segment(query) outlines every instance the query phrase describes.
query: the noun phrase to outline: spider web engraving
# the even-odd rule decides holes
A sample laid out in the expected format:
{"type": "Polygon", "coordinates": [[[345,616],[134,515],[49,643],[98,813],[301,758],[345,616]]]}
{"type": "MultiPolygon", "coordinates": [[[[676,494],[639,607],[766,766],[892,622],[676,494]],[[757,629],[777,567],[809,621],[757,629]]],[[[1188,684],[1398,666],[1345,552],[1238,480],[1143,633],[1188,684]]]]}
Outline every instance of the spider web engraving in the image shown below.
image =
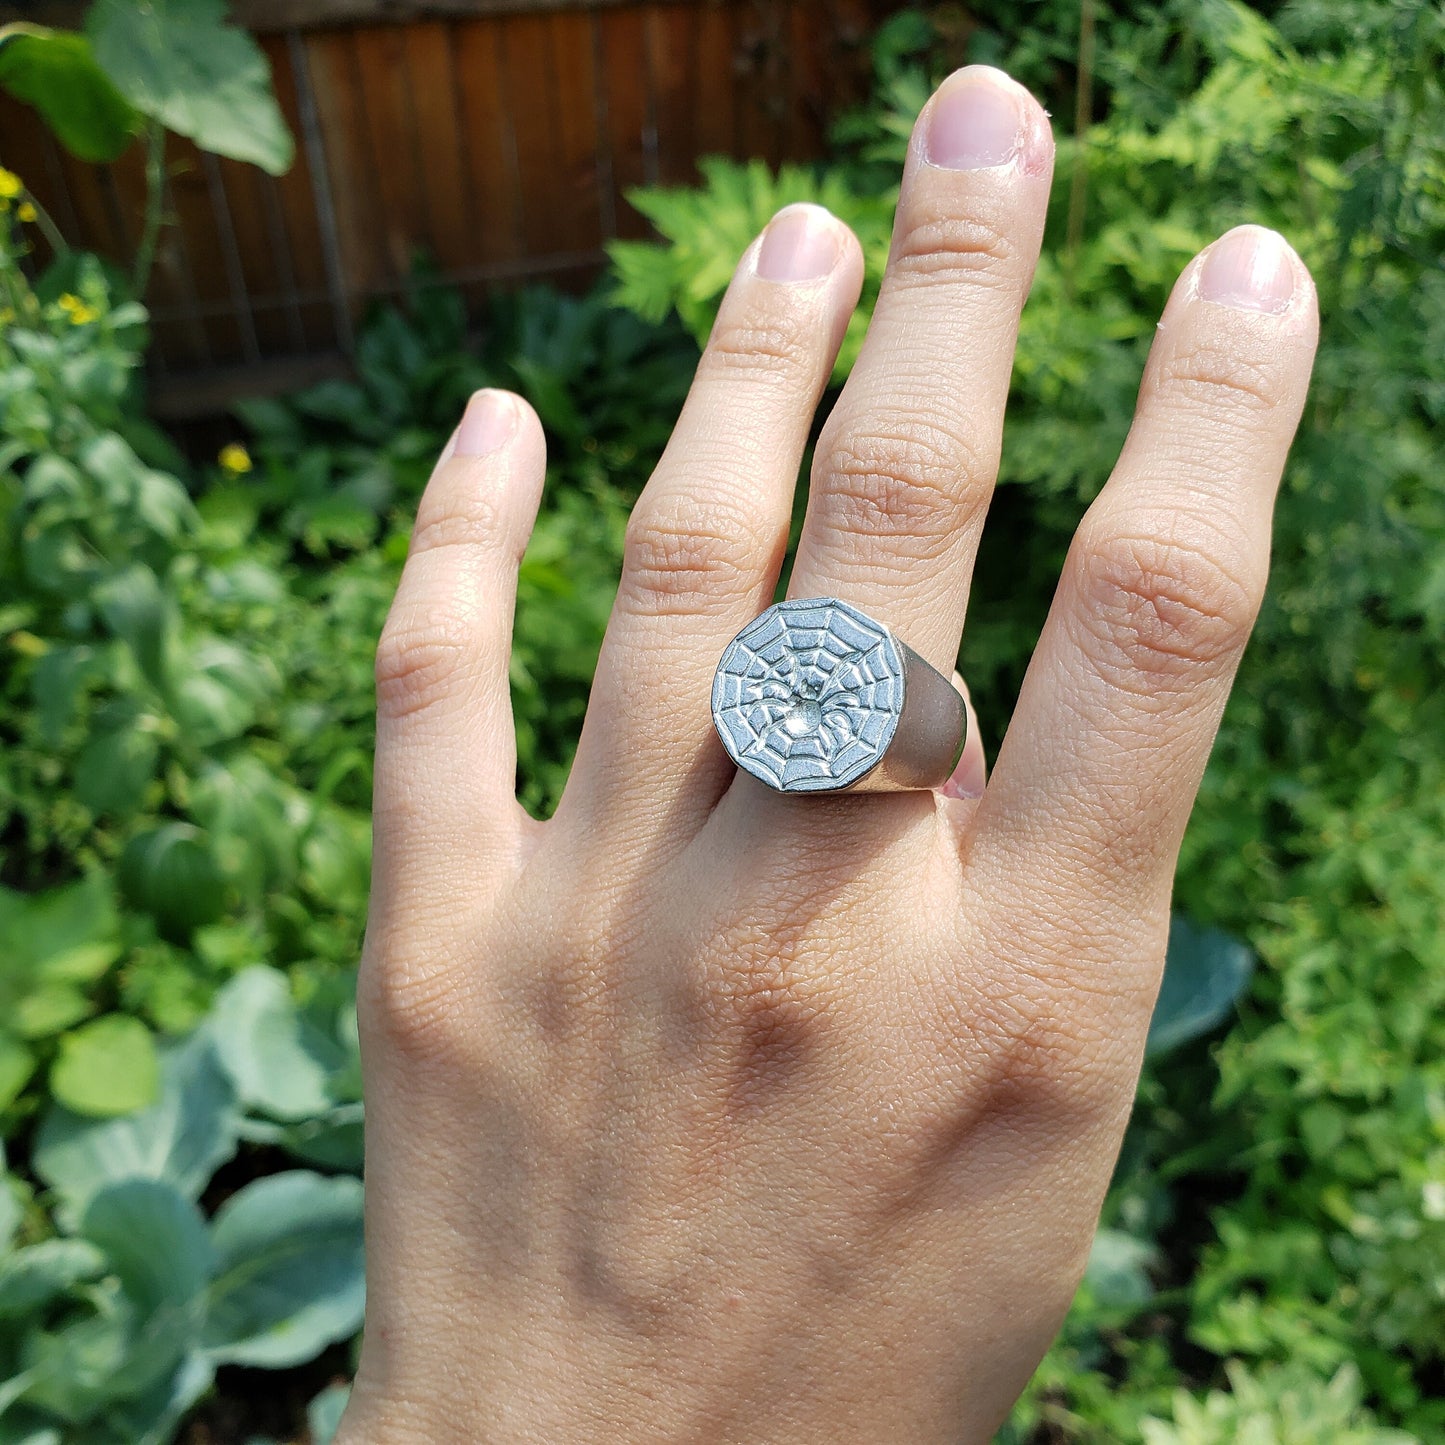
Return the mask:
{"type": "Polygon", "coordinates": [[[872,620],[835,598],[778,604],[744,629],[725,652],[714,683],[714,717],[723,741],[736,762],[772,786],[785,791],[823,790],[849,785],[875,765],[891,740],[903,702],[902,660],[890,635],[872,620]]]}

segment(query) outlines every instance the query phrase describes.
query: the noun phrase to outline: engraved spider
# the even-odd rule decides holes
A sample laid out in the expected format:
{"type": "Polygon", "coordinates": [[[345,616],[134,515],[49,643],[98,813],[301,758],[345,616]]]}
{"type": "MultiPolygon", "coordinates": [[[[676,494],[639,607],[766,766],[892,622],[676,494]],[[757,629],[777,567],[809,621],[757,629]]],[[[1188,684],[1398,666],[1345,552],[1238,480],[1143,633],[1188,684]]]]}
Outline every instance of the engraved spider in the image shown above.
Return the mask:
{"type": "Polygon", "coordinates": [[[824,646],[785,652],[755,684],[757,696],[744,707],[744,716],[756,739],[749,751],[762,751],[773,747],[778,727],[787,735],[781,746],[788,754],[804,739],[815,739],[822,758],[830,764],[841,750],[858,738],[861,704],[856,692],[868,679],[863,669],[864,653],[855,649],[840,655],[824,646]]]}

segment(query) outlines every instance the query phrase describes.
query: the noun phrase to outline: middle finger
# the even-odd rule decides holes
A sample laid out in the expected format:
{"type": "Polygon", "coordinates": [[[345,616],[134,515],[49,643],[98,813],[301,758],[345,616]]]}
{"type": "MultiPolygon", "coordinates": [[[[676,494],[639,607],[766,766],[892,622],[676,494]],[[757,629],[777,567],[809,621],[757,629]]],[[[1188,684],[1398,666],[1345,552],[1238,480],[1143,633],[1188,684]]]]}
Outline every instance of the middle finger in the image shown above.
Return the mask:
{"type": "Polygon", "coordinates": [[[887,271],[864,347],[817,448],[809,505],[788,595],[795,597],[835,595],[876,616],[946,675],[952,668],[961,636],[969,579],[995,474],[1020,312],[1039,254],[1055,148],[1046,113],[1023,87],[990,66],[970,66],[946,80],[921,114],[910,145],[887,271]]]}

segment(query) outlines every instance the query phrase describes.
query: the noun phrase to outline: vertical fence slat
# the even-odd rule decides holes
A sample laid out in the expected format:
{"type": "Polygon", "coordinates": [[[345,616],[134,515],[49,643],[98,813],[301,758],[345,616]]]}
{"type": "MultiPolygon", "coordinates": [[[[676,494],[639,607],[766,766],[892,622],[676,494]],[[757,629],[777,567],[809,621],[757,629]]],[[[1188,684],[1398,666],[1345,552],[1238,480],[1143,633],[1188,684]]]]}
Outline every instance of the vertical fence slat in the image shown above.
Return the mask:
{"type": "Polygon", "coordinates": [[[314,101],[321,148],[320,158],[329,181],[324,191],[334,223],[339,273],[344,282],[349,317],[360,313],[359,298],[379,288],[388,272],[380,225],[380,195],[368,138],[364,99],[350,32],[317,32],[303,39],[311,94],[314,101]]]}
{"type": "Polygon", "coordinates": [[[694,10],[673,4],[654,3],[648,6],[646,20],[648,67],[658,150],[659,178],[666,185],[683,185],[695,179],[695,142],[697,97],[694,10]]]}
{"type": "Polygon", "coordinates": [[[474,258],[481,265],[498,265],[517,259],[523,251],[519,167],[512,115],[508,108],[503,83],[503,57],[498,26],[489,20],[459,21],[454,34],[455,62],[461,114],[462,140],[476,215],[474,258]]]}
{"type": "Polygon", "coordinates": [[[605,140],[611,160],[612,199],[617,234],[628,239],[647,235],[647,223],[626,198],[627,191],[656,179],[649,171],[649,132],[652,122],[648,101],[646,35],[642,11],[630,7],[600,12],[598,22],[601,57],[600,80],[605,103],[607,130],[605,140]]]}
{"type": "Polygon", "coordinates": [[[555,172],[558,149],[555,98],[551,73],[551,48],[547,16],[533,14],[508,16],[500,22],[505,65],[504,92],[514,134],[520,179],[522,227],[525,250],[527,256],[541,258],[557,251],[557,222],[574,202],[555,172]]]}
{"type": "Polygon", "coordinates": [[[263,43],[272,67],[273,82],[279,105],[296,141],[294,164],[268,188],[269,224],[278,231],[276,246],[286,259],[280,274],[289,276],[295,291],[302,340],[299,351],[351,351],[350,318],[343,282],[332,190],[311,82],[305,41],[294,31],[282,36],[267,37],[263,43]]]}
{"type": "Polygon", "coordinates": [[[695,148],[698,157],[710,155],[734,155],[738,150],[736,121],[737,71],[736,38],[734,28],[734,7],[711,0],[692,13],[696,36],[697,70],[695,148]]]}
{"type": "Polygon", "coordinates": [[[564,248],[577,253],[599,250],[603,237],[602,213],[599,186],[595,61],[590,17],[584,12],[556,13],[547,18],[551,35],[554,80],[553,89],[557,104],[556,160],[564,196],[569,198],[562,214],[569,222],[561,232],[564,248]]]}
{"type": "Polygon", "coordinates": [[[432,21],[411,25],[404,29],[407,84],[411,96],[416,134],[417,162],[429,220],[428,237],[430,253],[444,271],[462,270],[475,263],[475,248],[469,178],[464,159],[459,121],[459,107],[450,28],[442,22],[432,21]]]}

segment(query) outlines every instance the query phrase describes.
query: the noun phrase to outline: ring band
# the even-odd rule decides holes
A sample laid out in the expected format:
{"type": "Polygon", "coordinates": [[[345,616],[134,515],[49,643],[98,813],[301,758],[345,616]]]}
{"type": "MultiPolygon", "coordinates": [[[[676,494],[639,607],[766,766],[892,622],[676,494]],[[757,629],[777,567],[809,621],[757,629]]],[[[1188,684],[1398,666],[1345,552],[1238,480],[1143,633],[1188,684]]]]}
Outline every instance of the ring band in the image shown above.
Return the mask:
{"type": "Polygon", "coordinates": [[[837,598],[812,598],[776,603],[747,625],[725,649],[714,675],[711,704],[714,725],[733,762],[773,789],[786,793],[919,790],[937,787],[950,777],[963,751],[968,719],[963,699],[952,683],[875,619],[837,598]]]}

